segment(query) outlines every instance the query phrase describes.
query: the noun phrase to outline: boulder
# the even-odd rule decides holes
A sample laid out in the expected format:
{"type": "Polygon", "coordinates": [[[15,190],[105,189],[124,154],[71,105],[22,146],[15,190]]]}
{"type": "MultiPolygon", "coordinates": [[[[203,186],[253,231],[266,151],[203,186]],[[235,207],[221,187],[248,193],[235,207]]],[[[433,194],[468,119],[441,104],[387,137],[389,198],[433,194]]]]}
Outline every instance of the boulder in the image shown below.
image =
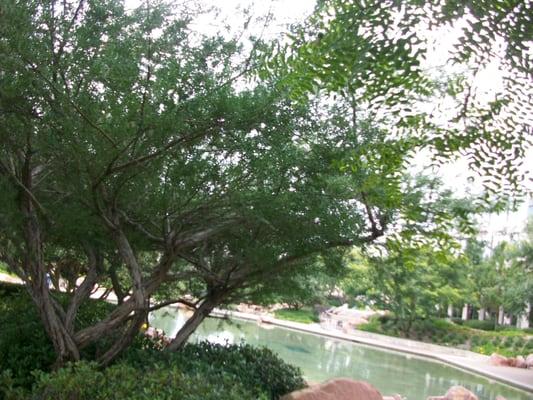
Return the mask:
{"type": "Polygon", "coordinates": [[[525,361],[524,357],[519,355],[515,359],[515,364],[514,366],[518,368],[527,368],[526,359],[525,361]]]}
{"type": "Polygon", "coordinates": [[[533,354],[529,354],[525,359],[526,367],[529,368],[533,369],[533,354]]]}
{"type": "Polygon", "coordinates": [[[477,396],[465,388],[461,386],[452,386],[447,392],[444,396],[433,396],[426,399],[428,400],[478,400],[477,396]]]}
{"type": "Polygon", "coordinates": [[[511,364],[510,363],[509,359],[496,353],[494,353],[490,356],[490,360],[489,361],[491,365],[498,366],[508,366],[511,364]]]}
{"type": "Polygon", "coordinates": [[[368,400],[384,400],[379,391],[366,382],[343,378],[330,380],[318,385],[290,393],[290,394],[283,396],[281,400],[368,400]]]}
{"type": "Polygon", "coordinates": [[[449,389],[445,396],[445,400],[478,400],[478,397],[476,395],[465,388],[461,386],[453,386],[453,387],[449,389]]]}

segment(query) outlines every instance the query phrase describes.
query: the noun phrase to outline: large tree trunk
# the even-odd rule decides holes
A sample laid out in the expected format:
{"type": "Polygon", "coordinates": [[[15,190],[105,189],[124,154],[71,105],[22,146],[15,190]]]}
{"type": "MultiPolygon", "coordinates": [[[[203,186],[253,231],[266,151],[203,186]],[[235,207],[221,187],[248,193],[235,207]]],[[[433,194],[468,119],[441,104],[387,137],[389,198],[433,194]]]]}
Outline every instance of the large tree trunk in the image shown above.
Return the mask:
{"type": "Polygon", "coordinates": [[[186,322],[167,347],[167,350],[171,351],[175,351],[184,346],[190,336],[217,305],[222,301],[223,297],[218,295],[214,295],[206,298],[199,307],[195,310],[193,314],[186,322]]]}
{"type": "Polygon", "coordinates": [[[26,286],[38,310],[45,329],[54,347],[57,356],[56,365],[58,367],[68,360],[79,360],[79,350],[64,322],[64,310],[55,301],[51,295],[46,275],[47,271],[44,261],[42,241],[42,235],[36,208],[36,201],[32,193],[33,183],[33,173],[31,167],[31,149],[27,149],[22,176],[23,187],[20,191],[20,208],[24,217],[23,228],[25,251],[24,263],[23,268],[27,277],[26,286]]]}
{"type": "Polygon", "coordinates": [[[133,318],[128,327],[124,330],[120,336],[115,342],[102,356],[98,357],[98,363],[103,366],[107,366],[125,349],[130,346],[146,319],[147,313],[145,310],[136,314],[133,318]]]}
{"type": "Polygon", "coordinates": [[[120,304],[119,305],[123,303],[126,296],[126,294],[122,288],[117,273],[117,263],[115,260],[111,260],[111,265],[109,269],[109,274],[111,282],[113,287],[113,291],[117,299],[117,304],[120,304]]]}
{"type": "Polygon", "coordinates": [[[36,287],[32,283],[29,289],[32,298],[38,309],[40,317],[47,333],[52,343],[57,356],[55,366],[60,368],[66,361],[73,360],[79,360],[80,356],[78,347],[73,338],[66,328],[58,313],[57,307],[51,297],[47,287],[45,289],[36,287]]]}
{"type": "MultiPolygon", "coordinates": [[[[41,250],[34,247],[28,256],[25,262],[25,270],[30,271],[31,280],[26,282],[26,286],[37,308],[44,327],[54,347],[57,357],[56,365],[59,366],[68,360],[79,360],[79,350],[75,342],[66,326],[62,317],[63,311],[60,305],[55,302],[51,295],[46,277],[46,270],[42,261],[41,250]]],[[[40,248],[40,242],[38,239],[38,231],[34,231],[32,241],[40,248]]]]}

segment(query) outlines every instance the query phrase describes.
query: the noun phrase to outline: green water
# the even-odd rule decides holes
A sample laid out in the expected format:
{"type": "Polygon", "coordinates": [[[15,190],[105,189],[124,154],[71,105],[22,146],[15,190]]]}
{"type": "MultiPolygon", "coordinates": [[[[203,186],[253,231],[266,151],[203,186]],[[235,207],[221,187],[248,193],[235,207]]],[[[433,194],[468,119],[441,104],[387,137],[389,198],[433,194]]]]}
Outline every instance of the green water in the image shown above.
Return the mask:
{"type": "MultiPolygon", "coordinates": [[[[370,382],[385,395],[399,393],[411,400],[424,400],[429,396],[443,395],[451,386],[461,385],[476,393],[480,400],[494,400],[498,394],[509,400],[533,400],[533,394],[520,391],[479,376],[430,360],[353,343],[271,326],[260,326],[254,322],[241,321],[231,322],[218,319],[207,319],[199,328],[191,340],[198,341],[206,340],[218,342],[238,343],[244,341],[252,345],[266,346],[277,353],[286,361],[301,368],[307,380],[314,382],[319,382],[336,377],[347,377],[370,382]]],[[[168,336],[174,336],[184,322],[184,316],[173,309],[162,309],[151,315],[151,324],[165,331],[168,336]]]]}

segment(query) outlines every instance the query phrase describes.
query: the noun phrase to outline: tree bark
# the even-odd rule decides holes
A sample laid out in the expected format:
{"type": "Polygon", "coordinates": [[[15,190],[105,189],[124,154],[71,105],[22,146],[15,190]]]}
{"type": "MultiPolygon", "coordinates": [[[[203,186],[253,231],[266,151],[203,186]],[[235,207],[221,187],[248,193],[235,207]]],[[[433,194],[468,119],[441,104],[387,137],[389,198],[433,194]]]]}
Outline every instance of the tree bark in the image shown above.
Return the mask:
{"type": "Polygon", "coordinates": [[[65,327],[70,334],[74,334],[74,324],[75,318],[82,303],[90,297],[91,291],[96,283],[98,278],[99,271],[101,271],[103,263],[103,259],[99,252],[88,246],[86,250],[87,252],[89,268],[86,277],[78,288],[76,288],[70,302],[65,319],[65,327]]]}
{"type": "Polygon", "coordinates": [[[116,269],[117,269],[117,265],[113,260],[109,270],[109,274],[113,288],[113,290],[117,298],[117,302],[119,305],[123,303],[126,296],[126,294],[123,290],[118,277],[116,269]]]}
{"type": "Polygon", "coordinates": [[[136,314],[130,324],[115,342],[102,356],[98,357],[97,361],[100,365],[105,366],[109,365],[123,350],[130,346],[135,337],[139,332],[140,328],[145,321],[147,316],[147,311],[143,311],[136,314]]]}
{"type": "Polygon", "coordinates": [[[66,360],[78,360],[80,356],[76,343],[65,326],[60,314],[65,314],[61,308],[51,296],[46,275],[47,271],[44,261],[41,230],[35,204],[35,198],[32,193],[33,185],[33,175],[31,164],[32,150],[28,143],[28,149],[26,150],[22,175],[23,188],[19,191],[20,209],[24,217],[23,228],[25,251],[23,268],[27,277],[26,286],[38,310],[45,329],[54,347],[57,357],[55,366],[59,368],[66,360]]]}
{"type": "Polygon", "coordinates": [[[189,318],[167,347],[167,351],[175,351],[184,346],[190,336],[217,305],[219,305],[223,298],[223,295],[213,295],[207,297],[198,308],[194,311],[193,315],[189,318]]]}

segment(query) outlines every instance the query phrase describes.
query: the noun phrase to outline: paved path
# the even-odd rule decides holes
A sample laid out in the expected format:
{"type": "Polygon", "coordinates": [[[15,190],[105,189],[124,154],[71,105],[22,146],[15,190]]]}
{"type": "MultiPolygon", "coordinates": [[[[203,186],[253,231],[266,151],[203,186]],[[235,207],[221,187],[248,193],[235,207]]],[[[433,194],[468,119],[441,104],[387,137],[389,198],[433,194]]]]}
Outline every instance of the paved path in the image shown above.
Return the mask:
{"type": "Polygon", "coordinates": [[[23,282],[20,278],[4,273],[0,272],[0,281],[17,284],[22,284],[23,282]]]}
{"type": "Polygon", "coordinates": [[[260,323],[265,323],[314,334],[360,343],[404,353],[408,353],[433,359],[449,364],[455,367],[482,375],[487,377],[533,393],[533,369],[525,369],[490,365],[488,356],[464,350],[393,337],[356,330],[349,333],[322,329],[319,324],[306,324],[276,319],[272,317],[226,310],[214,310],[211,315],[221,317],[232,317],[256,321],[260,323]]]}

